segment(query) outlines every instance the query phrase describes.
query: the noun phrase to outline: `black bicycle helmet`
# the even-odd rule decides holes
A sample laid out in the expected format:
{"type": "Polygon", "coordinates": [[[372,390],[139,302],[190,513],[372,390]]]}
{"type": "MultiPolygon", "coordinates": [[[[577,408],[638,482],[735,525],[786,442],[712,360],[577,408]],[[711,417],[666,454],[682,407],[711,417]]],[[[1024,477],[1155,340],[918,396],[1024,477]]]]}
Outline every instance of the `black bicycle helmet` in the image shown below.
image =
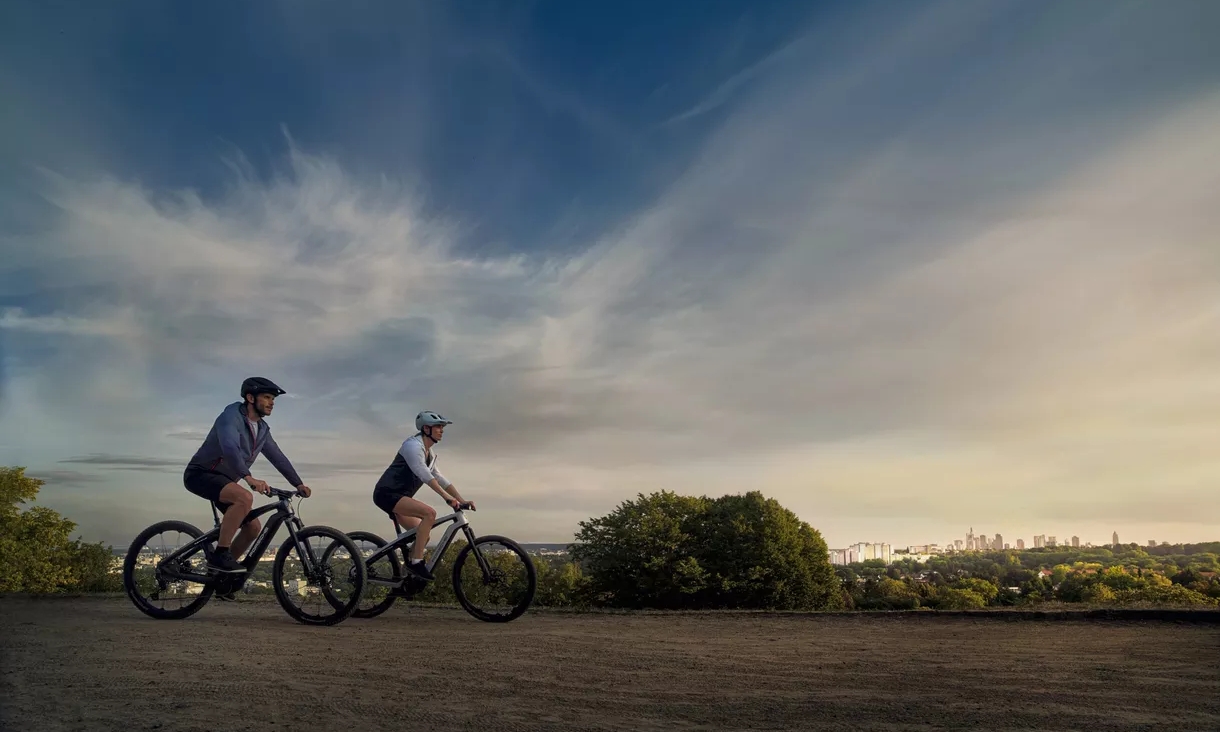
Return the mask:
{"type": "Polygon", "coordinates": [[[248,393],[257,396],[258,394],[267,393],[278,396],[287,393],[269,379],[262,377],[249,377],[243,381],[241,388],[241,396],[243,401],[248,393]]]}

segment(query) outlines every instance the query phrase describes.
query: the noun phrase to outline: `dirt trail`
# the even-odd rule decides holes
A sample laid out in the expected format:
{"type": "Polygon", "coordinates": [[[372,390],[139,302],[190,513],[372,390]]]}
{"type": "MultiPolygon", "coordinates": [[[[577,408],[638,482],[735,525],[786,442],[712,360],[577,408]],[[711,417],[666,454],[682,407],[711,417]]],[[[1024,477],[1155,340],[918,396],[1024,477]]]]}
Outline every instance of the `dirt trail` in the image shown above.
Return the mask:
{"type": "Polygon", "coordinates": [[[212,603],[185,621],[154,621],[138,613],[124,598],[38,599],[0,598],[0,730],[121,731],[309,730],[353,732],[446,730],[511,731],[779,729],[826,730],[1220,730],[1220,626],[1162,622],[1066,621],[1045,622],[943,617],[760,616],[727,614],[644,616],[534,612],[508,625],[483,624],[456,610],[397,607],[374,621],[349,620],[333,628],[309,628],[291,621],[274,602],[212,603]],[[421,646],[427,657],[411,660],[421,646]]]}

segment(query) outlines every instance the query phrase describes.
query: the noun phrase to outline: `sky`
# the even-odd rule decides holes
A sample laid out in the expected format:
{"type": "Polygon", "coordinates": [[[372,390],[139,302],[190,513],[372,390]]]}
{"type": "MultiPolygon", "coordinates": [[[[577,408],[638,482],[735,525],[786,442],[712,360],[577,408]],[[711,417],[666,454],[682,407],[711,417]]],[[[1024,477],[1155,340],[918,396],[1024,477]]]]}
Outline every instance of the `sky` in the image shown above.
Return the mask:
{"type": "MultiPolygon", "coordinates": [[[[46,480],[37,500],[77,522],[77,536],[121,547],[150,522],[176,517],[210,529],[211,511],[182,487],[181,470],[247,375],[267,375],[286,389],[268,423],[315,495],[300,505],[305,522],[392,533],[370,492],[424,407],[454,420],[438,450],[440,468],[477,507],[473,528],[530,542],[569,542],[581,522],[654,490],[712,496],[761,490],[820,531],[832,548],[869,540],[903,546],[999,532],[1009,541],[1044,534],[1087,542],[1220,540],[1220,43],[1220,4],[1212,2],[708,2],[666,5],[616,3],[460,2],[122,4],[8,3],[0,41],[0,462],[46,480]]],[[[286,482],[261,458],[252,473],[281,487],[286,482]]]]}

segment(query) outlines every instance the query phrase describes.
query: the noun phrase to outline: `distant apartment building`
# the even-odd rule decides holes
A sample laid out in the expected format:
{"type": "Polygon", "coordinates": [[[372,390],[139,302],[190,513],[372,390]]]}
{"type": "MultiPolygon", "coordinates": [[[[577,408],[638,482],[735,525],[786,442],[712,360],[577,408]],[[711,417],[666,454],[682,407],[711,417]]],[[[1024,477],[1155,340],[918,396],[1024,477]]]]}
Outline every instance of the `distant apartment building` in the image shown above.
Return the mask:
{"type": "Polygon", "coordinates": [[[991,548],[997,551],[1003,550],[1004,546],[1003,539],[1001,534],[997,533],[991,545],[991,548]]]}
{"type": "Polygon", "coordinates": [[[1073,535],[1071,538],[1071,546],[1074,548],[1079,548],[1080,544],[1080,540],[1078,536],[1073,535]]]}
{"type": "Polygon", "coordinates": [[[1117,547],[1119,544],[1119,534],[1115,531],[1112,535],[1112,546],[1117,547]]]}
{"type": "Polygon", "coordinates": [[[1035,535],[1034,540],[1034,548],[1042,548],[1046,546],[1046,539],[1045,535],[1035,535]]]}
{"type": "Polygon", "coordinates": [[[964,542],[960,539],[955,540],[953,545],[956,551],[962,551],[964,547],[964,542]]]}
{"type": "Polygon", "coordinates": [[[887,543],[868,543],[862,542],[850,546],[845,549],[833,549],[828,552],[832,564],[841,565],[862,562],[870,560],[879,559],[888,564],[892,562],[892,554],[891,545],[887,543]]]}
{"type": "Polygon", "coordinates": [[[1057,547],[1057,538],[1054,536],[1048,536],[1047,539],[1047,547],[1057,547]]]}
{"type": "Polygon", "coordinates": [[[1018,550],[1024,550],[1025,548],[1025,543],[1023,539],[1017,539],[1016,545],[1018,550]]]}

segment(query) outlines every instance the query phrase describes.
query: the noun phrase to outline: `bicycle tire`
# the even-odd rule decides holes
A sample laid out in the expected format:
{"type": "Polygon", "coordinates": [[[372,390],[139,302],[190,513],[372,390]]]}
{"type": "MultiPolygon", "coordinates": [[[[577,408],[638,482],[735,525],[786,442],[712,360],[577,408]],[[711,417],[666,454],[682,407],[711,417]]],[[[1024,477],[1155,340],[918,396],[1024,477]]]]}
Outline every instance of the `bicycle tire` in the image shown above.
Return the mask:
{"type": "Polygon", "coordinates": [[[473,544],[468,543],[460,551],[454,561],[452,576],[455,594],[461,606],[472,616],[485,622],[495,622],[502,623],[511,621],[521,616],[531,605],[536,593],[537,585],[536,569],[528,553],[515,541],[503,536],[495,535],[487,535],[476,538],[473,544]],[[499,543],[509,548],[523,559],[527,570],[527,592],[525,600],[507,616],[492,616],[478,610],[466,597],[461,585],[461,571],[467,557],[471,555],[474,546],[485,543],[499,543]]]}
{"type": "Polygon", "coordinates": [[[214,591],[214,582],[204,583],[197,599],[187,606],[174,610],[153,607],[145,602],[135,587],[134,572],[140,549],[151,536],[167,531],[176,531],[189,535],[194,541],[205,534],[195,526],[186,522],[177,520],[165,520],[151,525],[145,529],[133,540],[124,559],[123,572],[123,580],[126,593],[137,609],[150,617],[161,620],[171,620],[184,619],[198,612],[210,599],[214,591]]]}
{"type": "MultiPolygon", "coordinates": [[[[289,553],[297,546],[291,534],[277,551],[272,570],[274,591],[281,606],[288,615],[302,624],[320,626],[333,626],[348,618],[358,605],[366,583],[367,571],[363,561],[354,563],[357,568],[356,587],[353,598],[348,605],[337,610],[335,614],[325,618],[314,618],[304,614],[289,599],[283,587],[283,569],[289,553]]],[[[360,556],[358,549],[353,541],[344,533],[325,525],[306,526],[297,533],[297,539],[307,541],[310,536],[323,536],[344,547],[354,557],[360,556]]]]}
{"type": "MultiPolygon", "coordinates": [[[[369,609],[363,609],[358,606],[353,612],[351,616],[363,619],[369,619],[379,616],[391,608],[399,597],[393,594],[389,594],[386,599],[369,609]]],[[[374,533],[365,531],[358,531],[347,534],[354,542],[358,540],[368,541],[373,544],[379,549],[387,545],[386,541],[374,533]]],[[[394,581],[401,581],[404,573],[396,552],[389,552],[386,556],[389,560],[393,569],[393,575],[390,579],[394,581]]],[[[365,585],[366,591],[370,586],[366,575],[365,585]]],[[[366,574],[369,569],[366,562],[366,574]]]]}

